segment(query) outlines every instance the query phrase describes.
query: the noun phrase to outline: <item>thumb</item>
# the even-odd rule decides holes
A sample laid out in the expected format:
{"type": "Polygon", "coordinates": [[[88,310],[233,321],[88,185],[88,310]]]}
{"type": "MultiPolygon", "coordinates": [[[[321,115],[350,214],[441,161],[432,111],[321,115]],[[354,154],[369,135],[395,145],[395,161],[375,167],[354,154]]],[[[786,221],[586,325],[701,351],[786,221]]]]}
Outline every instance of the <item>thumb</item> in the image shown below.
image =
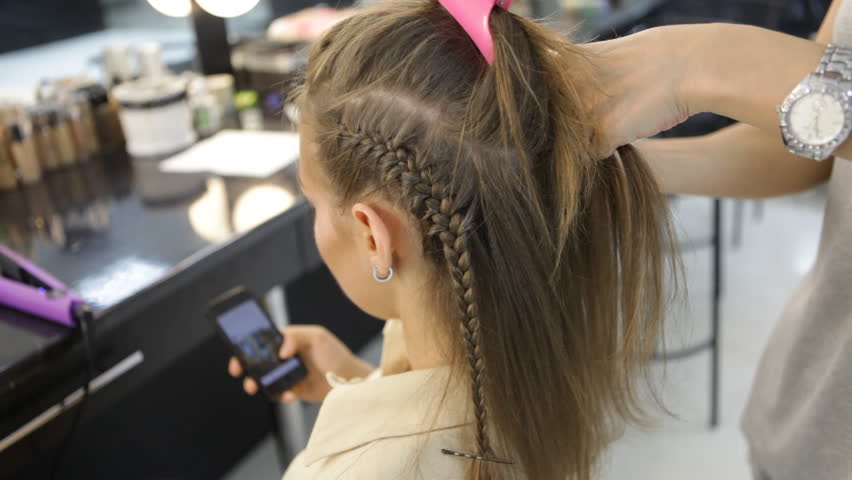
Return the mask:
{"type": "Polygon", "coordinates": [[[306,332],[304,332],[302,328],[296,327],[288,327],[281,330],[284,340],[279,350],[279,358],[290,358],[306,348],[309,343],[306,332]]]}
{"type": "Polygon", "coordinates": [[[296,354],[297,350],[297,342],[294,338],[294,335],[285,335],[284,340],[280,349],[279,350],[279,358],[287,358],[291,357],[296,354]]]}

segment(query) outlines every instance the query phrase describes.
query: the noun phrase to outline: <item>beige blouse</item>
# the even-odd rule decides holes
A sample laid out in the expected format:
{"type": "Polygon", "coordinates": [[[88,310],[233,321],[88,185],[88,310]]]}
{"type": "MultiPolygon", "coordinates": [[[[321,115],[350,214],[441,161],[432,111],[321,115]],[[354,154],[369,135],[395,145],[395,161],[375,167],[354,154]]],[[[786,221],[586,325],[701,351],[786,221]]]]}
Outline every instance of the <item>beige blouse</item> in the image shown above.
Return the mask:
{"type": "Polygon", "coordinates": [[[466,459],[443,454],[441,448],[461,450],[470,431],[469,402],[464,388],[452,388],[449,367],[410,371],[400,321],[390,320],[384,330],[385,344],[380,368],[365,379],[342,380],[330,373],[329,381],[333,388],[323,403],[306,449],[293,460],[284,476],[284,480],[323,479],[461,479],[469,466],[466,459]]]}

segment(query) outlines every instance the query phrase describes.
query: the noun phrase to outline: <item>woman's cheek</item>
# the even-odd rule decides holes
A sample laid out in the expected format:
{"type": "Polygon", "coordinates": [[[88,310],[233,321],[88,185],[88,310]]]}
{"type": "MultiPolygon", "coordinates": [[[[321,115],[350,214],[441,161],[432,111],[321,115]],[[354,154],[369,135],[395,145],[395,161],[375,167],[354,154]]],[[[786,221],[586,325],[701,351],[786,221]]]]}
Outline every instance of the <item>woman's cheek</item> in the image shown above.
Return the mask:
{"type": "Polygon", "coordinates": [[[316,242],[321,258],[342,287],[346,287],[346,279],[351,275],[353,256],[352,247],[345,237],[345,232],[340,230],[329,217],[328,212],[317,210],[314,227],[316,242]]]}
{"type": "Polygon", "coordinates": [[[321,257],[326,264],[330,267],[332,265],[328,265],[330,260],[329,255],[333,249],[331,248],[327,222],[326,223],[319,213],[315,213],[314,228],[315,240],[321,257]]]}
{"type": "Polygon", "coordinates": [[[364,265],[351,238],[351,232],[344,226],[336,225],[327,217],[322,216],[318,211],[314,226],[314,230],[317,246],[321,257],[345,295],[359,308],[374,316],[378,315],[374,289],[368,266],[364,265]]]}

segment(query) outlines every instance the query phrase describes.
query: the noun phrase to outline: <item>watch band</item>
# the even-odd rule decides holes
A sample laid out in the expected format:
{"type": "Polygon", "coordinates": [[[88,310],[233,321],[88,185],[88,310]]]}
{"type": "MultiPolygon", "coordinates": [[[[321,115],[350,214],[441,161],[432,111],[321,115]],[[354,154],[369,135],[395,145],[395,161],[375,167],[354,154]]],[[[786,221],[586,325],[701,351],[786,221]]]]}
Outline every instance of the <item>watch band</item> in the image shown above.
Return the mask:
{"type": "Polygon", "coordinates": [[[852,80],[852,49],[841,47],[834,44],[828,44],[826,50],[818,67],[816,73],[820,75],[835,74],[846,80],[852,80]]]}

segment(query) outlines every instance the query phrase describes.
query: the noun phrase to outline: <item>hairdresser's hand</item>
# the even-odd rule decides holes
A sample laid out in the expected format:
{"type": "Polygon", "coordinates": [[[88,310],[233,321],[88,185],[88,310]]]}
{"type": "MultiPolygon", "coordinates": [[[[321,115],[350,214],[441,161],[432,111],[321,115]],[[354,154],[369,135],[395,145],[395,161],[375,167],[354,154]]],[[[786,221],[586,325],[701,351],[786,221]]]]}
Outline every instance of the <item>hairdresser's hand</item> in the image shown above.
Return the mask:
{"type": "Polygon", "coordinates": [[[667,26],[650,29],[618,39],[592,43],[584,45],[591,53],[592,62],[596,65],[598,79],[601,83],[602,91],[592,97],[589,107],[596,124],[598,154],[602,157],[607,156],[620,146],[641,138],[649,137],[683,122],[692,114],[697,113],[689,94],[691,90],[686,80],[692,76],[693,63],[697,54],[695,42],[690,34],[690,26],[667,26]]]}
{"type": "MultiPolygon", "coordinates": [[[[333,334],[324,327],[311,325],[288,326],[283,329],[284,341],[278,355],[283,359],[298,354],[307,366],[308,376],[290,390],[283,394],[281,400],[288,404],[298,399],[313,402],[321,402],[325,397],[331,388],[326,379],[326,373],[331,372],[346,379],[366,376],[375,368],[355,355],[333,334]]],[[[237,359],[232,357],[229,363],[228,372],[236,378],[243,374],[242,368],[237,359]]],[[[245,377],[243,381],[244,390],[251,396],[258,391],[258,386],[252,378],[245,377]]]]}

